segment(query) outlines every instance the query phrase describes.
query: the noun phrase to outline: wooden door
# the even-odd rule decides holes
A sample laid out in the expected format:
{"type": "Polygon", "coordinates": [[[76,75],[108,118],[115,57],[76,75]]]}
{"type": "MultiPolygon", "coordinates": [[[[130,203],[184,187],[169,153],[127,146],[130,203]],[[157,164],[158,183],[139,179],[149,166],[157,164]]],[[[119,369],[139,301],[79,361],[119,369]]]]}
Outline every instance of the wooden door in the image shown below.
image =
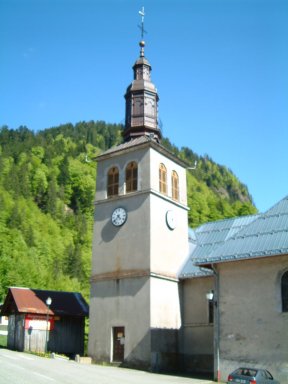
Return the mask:
{"type": "Polygon", "coordinates": [[[125,336],[125,328],[121,326],[117,327],[113,327],[113,362],[121,362],[124,360],[124,356],[125,336]]]}

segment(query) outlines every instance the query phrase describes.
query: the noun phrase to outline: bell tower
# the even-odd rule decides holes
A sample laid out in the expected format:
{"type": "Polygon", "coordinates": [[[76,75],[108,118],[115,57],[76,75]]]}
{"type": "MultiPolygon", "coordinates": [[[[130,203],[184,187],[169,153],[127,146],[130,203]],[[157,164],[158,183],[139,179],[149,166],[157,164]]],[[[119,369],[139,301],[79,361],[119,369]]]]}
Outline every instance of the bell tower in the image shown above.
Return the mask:
{"type": "Polygon", "coordinates": [[[126,102],[126,114],[124,134],[124,140],[128,141],[134,138],[145,135],[152,136],[155,140],[159,142],[161,138],[161,132],[158,126],[158,101],[159,99],[155,85],[151,81],[151,65],[145,57],[144,52],[145,43],[142,39],[139,44],[140,46],[140,56],[133,66],[134,75],[134,79],[131,85],[127,89],[125,96],[126,102]]]}
{"type": "Polygon", "coordinates": [[[97,362],[105,362],[152,370],[167,369],[176,369],[178,340],[178,333],[181,326],[180,300],[178,275],[188,255],[188,226],[186,180],[186,165],[160,144],[161,132],[158,126],[158,93],[150,78],[151,67],[144,55],[144,43],[143,38],[140,43],[140,56],[133,67],[134,79],[125,94],[126,104],[126,122],[123,135],[125,142],[107,150],[98,157],[93,239],[90,310],[90,321],[88,353],[97,362]]]}

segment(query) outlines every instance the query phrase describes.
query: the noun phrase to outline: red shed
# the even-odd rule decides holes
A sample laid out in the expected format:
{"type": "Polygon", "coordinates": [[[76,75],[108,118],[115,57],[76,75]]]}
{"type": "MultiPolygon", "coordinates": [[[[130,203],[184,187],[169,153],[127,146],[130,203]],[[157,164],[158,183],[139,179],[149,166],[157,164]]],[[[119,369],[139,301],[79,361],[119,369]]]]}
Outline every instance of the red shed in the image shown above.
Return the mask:
{"type": "Polygon", "coordinates": [[[9,317],[7,346],[11,349],[20,351],[43,352],[48,351],[73,356],[77,354],[83,355],[84,351],[84,342],[85,320],[89,313],[89,307],[81,294],[76,292],[69,292],[42,290],[26,288],[10,287],[1,310],[1,315],[9,317]]]}

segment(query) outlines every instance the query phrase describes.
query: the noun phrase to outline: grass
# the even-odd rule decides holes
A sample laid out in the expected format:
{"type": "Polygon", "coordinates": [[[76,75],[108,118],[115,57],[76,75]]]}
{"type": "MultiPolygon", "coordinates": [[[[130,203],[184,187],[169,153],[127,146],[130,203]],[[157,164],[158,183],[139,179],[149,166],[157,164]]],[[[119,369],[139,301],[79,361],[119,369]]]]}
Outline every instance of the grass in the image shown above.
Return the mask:
{"type": "Polygon", "coordinates": [[[7,336],[5,335],[0,335],[0,348],[4,348],[2,347],[6,348],[7,346],[7,336]]]}

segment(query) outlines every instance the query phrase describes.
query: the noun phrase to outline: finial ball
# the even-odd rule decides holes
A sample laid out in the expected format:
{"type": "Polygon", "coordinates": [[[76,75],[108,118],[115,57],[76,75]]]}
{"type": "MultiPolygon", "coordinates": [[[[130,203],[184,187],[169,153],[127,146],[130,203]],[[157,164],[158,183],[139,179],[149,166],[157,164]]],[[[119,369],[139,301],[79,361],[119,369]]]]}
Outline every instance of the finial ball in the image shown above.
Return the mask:
{"type": "Polygon", "coordinates": [[[145,47],[145,41],[143,40],[141,40],[139,44],[140,47],[145,47]]]}

